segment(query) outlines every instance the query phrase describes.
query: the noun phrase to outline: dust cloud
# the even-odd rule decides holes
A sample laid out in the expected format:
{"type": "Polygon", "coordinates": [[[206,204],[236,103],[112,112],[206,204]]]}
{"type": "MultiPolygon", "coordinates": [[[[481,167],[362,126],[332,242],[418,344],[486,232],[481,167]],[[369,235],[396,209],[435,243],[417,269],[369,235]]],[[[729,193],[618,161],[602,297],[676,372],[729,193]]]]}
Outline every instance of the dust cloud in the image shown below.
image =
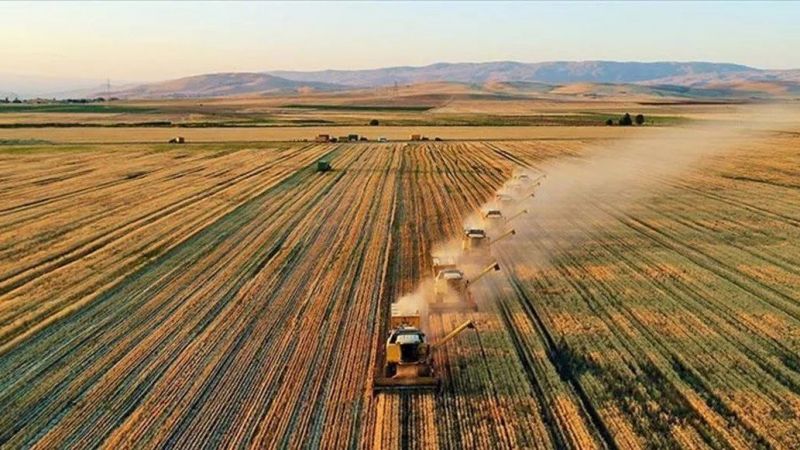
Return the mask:
{"type": "MultiPolygon", "coordinates": [[[[728,119],[689,126],[665,128],[640,138],[631,130],[633,137],[590,146],[581,156],[548,161],[535,168],[518,168],[513,177],[500,188],[492,199],[464,219],[464,227],[488,228],[488,235],[493,238],[513,227],[517,234],[497,244],[508,258],[503,258],[513,266],[541,267],[547,265],[549,250],[556,248],[564,251],[586,242],[594,231],[599,231],[610,222],[610,210],[617,214],[626,212],[630,207],[649,198],[668,181],[678,181],[692,170],[699,170],[711,161],[779,130],[798,130],[799,111],[773,107],[762,107],[738,111],[728,119]],[[516,216],[512,222],[489,228],[483,219],[483,214],[490,209],[500,209],[506,219],[516,216]]],[[[462,249],[459,236],[452,240],[434,245],[433,255],[457,261],[469,278],[491,262],[492,257],[478,264],[465,265],[465,261],[458,261],[462,249]]],[[[398,300],[406,308],[417,309],[426,317],[426,296],[430,289],[429,279],[413,293],[398,300]]],[[[513,270],[513,267],[501,267],[501,270],[513,270]]]]}
{"type": "Polygon", "coordinates": [[[427,299],[426,294],[431,289],[430,282],[426,280],[420,283],[416,288],[414,292],[403,295],[396,300],[392,305],[393,314],[398,315],[419,315],[423,317],[427,316],[427,299]]]}
{"type": "MultiPolygon", "coordinates": [[[[497,245],[506,251],[514,265],[523,265],[533,268],[547,264],[549,250],[555,248],[564,251],[586,242],[593,232],[600,231],[612,221],[611,214],[625,214],[633,206],[647,200],[666,183],[678,182],[693,170],[701,170],[712,162],[780,130],[797,130],[800,116],[797,109],[792,110],[785,107],[765,106],[753,108],[741,109],[727,119],[690,126],[666,128],[641,138],[634,137],[588,147],[582,156],[551,161],[532,169],[519,169],[514,177],[497,192],[515,195],[517,202],[502,211],[506,216],[524,208],[530,211],[508,224],[516,229],[517,236],[497,245]],[[542,185],[535,187],[535,195],[519,194],[519,177],[522,173],[532,180],[545,175],[542,185]]],[[[489,201],[481,210],[500,207],[497,201],[489,201]]]]}

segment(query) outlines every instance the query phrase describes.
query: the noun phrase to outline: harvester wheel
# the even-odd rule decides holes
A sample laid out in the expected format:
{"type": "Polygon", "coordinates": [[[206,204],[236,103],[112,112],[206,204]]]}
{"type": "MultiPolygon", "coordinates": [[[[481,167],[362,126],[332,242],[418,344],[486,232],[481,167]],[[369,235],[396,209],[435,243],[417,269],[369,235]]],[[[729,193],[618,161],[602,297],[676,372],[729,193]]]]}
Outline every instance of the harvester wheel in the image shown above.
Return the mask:
{"type": "Polygon", "coordinates": [[[397,372],[397,368],[396,363],[387,363],[386,367],[385,368],[385,375],[388,379],[389,378],[393,377],[397,372]]]}

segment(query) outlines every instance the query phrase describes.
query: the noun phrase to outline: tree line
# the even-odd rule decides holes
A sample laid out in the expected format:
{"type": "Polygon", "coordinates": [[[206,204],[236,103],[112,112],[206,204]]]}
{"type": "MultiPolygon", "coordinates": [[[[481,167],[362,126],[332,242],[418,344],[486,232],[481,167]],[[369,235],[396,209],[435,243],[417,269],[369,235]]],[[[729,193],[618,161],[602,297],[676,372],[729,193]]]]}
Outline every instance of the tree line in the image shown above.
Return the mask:
{"type": "Polygon", "coordinates": [[[643,125],[645,122],[645,117],[641,114],[637,114],[633,119],[629,113],[625,113],[624,115],[615,122],[612,118],[607,119],[605,123],[608,126],[618,125],[621,126],[631,126],[635,123],[637,125],[643,125]]]}

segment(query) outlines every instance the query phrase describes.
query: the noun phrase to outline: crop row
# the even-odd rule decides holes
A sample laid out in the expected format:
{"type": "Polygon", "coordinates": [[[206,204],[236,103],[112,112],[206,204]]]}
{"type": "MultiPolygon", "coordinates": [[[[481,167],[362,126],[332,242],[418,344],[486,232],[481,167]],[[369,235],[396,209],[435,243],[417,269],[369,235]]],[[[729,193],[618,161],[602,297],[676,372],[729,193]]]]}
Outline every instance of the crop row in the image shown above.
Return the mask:
{"type": "Polygon", "coordinates": [[[434,341],[468,317],[478,323],[435,356],[443,384],[439,393],[372,393],[371,380],[379,368],[391,300],[427,287],[431,250],[454,237],[519,166],[537,172],[562,156],[581,158],[583,141],[326,145],[289,145],[219,151],[155,151],[145,146],[0,156],[0,411],[0,447],[129,447],[572,448],[709,447],[720,448],[797,447],[800,388],[800,297],[800,194],[793,185],[799,163],[786,138],[772,138],[768,145],[729,155],[681,177],[654,177],[642,193],[573,188],[566,180],[552,180],[551,198],[530,199],[528,217],[514,224],[518,234],[494,250],[504,270],[473,286],[480,311],[432,315],[426,329],[434,341]],[[322,174],[312,172],[313,161],[328,154],[335,170],[322,174]]]}
{"type": "MultiPolygon", "coordinates": [[[[26,194],[3,197],[2,219],[26,225],[22,233],[3,235],[5,286],[0,302],[3,346],[0,361],[0,441],[5,446],[72,447],[252,446],[368,446],[380,441],[379,430],[399,444],[403,438],[393,429],[395,409],[388,408],[385,421],[377,422],[377,406],[394,401],[372,396],[370,384],[377,362],[390,300],[415,284],[430,270],[427,255],[432,243],[457,229],[465,212],[483,202],[510,173],[512,164],[483,143],[414,145],[289,146],[245,149],[232,152],[153,151],[136,147],[113,153],[96,150],[54,156],[53,163],[45,157],[53,153],[5,156],[0,167],[26,194]],[[321,175],[311,169],[314,160],[329,153],[335,170],[321,175]],[[41,189],[33,180],[53,179],[51,189],[41,189]]],[[[431,440],[450,439],[433,414],[422,414],[404,422],[405,432],[431,440]],[[417,419],[429,424],[423,431],[417,430],[417,419]]],[[[436,400],[427,396],[419,401],[432,407],[436,400]]]]}

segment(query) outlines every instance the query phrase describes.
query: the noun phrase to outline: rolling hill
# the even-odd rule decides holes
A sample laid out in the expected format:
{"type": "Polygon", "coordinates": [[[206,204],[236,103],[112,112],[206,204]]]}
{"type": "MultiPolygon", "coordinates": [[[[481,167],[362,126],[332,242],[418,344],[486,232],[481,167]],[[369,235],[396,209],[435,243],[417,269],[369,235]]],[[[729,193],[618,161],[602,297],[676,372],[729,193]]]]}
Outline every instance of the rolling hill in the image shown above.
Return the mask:
{"type": "Polygon", "coordinates": [[[246,73],[220,73],[199,75],[161,82],[140,85],[129,89],[112,93],[113,95],[125,98],[153,98],[218,97],[251,94],[285,93],[311,91],[320,91],[340,90],[346,87],[324,82],[290,80],[264,73],[246,73]]]}

